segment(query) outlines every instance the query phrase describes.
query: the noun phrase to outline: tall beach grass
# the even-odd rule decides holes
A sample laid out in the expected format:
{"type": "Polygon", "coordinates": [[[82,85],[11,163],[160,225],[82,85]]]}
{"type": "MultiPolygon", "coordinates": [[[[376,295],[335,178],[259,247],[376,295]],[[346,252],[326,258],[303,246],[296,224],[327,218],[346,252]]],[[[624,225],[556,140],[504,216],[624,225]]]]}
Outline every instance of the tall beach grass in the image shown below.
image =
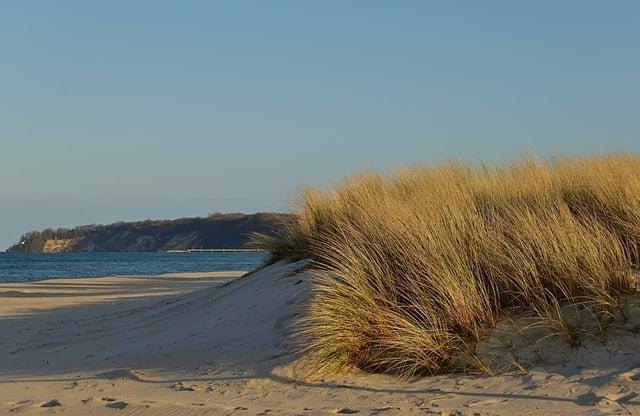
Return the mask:
{"type": "Polygon", "coordinates": [[[260,238],[260,245],[270,251],[274,258],[311,258],[314,278],[313,291],[299,334],[307,369],[314,377],[332,374],[351,368],[404,375],[437,374],[479,363],[474,355],[474,344],[485,338],[505,311],[523,310],[574,343],[587,329],[568,322],[561,310],[569,303],[591,313],[602,331],[616,321],[618,307],[635,289],[633,275],[640,263],[640,157],[626,153],[585,158],[560,158],[549,161],[527,159],[497,166],[448,163],[434,166],[415,166],[397,171],[387,178],[373,173],[354,177],[328,191],[306,190],[301,197],[293,220],[286,227],[285,238],[260,238]]]}

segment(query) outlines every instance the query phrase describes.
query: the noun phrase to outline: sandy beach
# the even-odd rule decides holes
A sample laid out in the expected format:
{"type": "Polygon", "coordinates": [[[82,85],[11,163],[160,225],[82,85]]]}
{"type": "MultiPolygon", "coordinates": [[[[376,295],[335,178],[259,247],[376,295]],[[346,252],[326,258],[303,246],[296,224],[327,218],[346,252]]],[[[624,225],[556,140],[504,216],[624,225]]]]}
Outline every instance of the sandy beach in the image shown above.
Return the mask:
{"type": "MultiPolygon", "coordinates": [[[[112,277],[88,279],[61,279],[27,283],[0,284],[0,414],[133,415],[255,415],[262,414],[309,415],[342,414],[385,415],[459,415],[640,414],[640,337],[625,329],[604,343],[585,342],[581,348],[569,348],[554,340],[538,348],[547,351],[546,362],[527,371],[514,371],[496,376],[450,375],[403,381],[389,376],[356,374],[315,382],[300,380],[290,342],[291,326],[305,301],[309,289],[308,276],[298,271],[305,263],[279,263],[244,277],[242,272],[182,274],[147,277],[112,277]]],[[[495,352],[514,340],[495,336],[484,347],[495,352]]]]}
{"type": "Polygon", "coordinates": [[[306,416],[337,415],[398,416],[640,416],[640,54],[640,1],[597,2],[345,1],[0,1],[0,321],[0,416],[306,416]]]}

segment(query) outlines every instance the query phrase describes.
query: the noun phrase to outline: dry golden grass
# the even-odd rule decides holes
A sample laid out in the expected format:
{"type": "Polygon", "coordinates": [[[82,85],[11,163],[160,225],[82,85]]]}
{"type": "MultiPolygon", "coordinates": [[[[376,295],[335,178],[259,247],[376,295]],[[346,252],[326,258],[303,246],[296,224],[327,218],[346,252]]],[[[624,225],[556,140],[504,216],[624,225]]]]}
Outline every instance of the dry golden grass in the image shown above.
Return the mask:
{"type": "Polygon", "coordinates": [[[374,174],[361,175],[325,192],[305,190],[294,221],[287,225],[286,239],[262,239],[260,244],[276,258],[313,258],[315,279],[310,305],[299,332],[307,370],[317,378],[351,368],[405,375],[440,373],[480,364],[473,354],[474,345],[489,333],[504,310],[515,308],[526,309],[571,342],[577,344],[584,328],[566,322],[561,305],[571,302],[592,313],[604,329],[612,323],[623,297],[634,291],[632,273],[640,261],[640,156],[620,154],[579,159],[557,159],[550,162],[529,159],[497,167],[450,164],[435,166],[416,166],[399,171],[387,178],[374,174]]]}

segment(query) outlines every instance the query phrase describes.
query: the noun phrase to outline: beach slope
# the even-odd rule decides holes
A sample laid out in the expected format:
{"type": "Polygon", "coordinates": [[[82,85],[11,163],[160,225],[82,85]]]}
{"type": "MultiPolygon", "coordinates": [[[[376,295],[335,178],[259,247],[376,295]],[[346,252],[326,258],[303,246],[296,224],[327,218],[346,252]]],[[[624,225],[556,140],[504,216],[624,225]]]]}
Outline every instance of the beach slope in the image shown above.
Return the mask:
{"type": "MultiPolygon", "coordinates": [[[[449,375],[409,381],[381,375],[352,374],[312,383],[300,380],[291,342],[292,325],[303,310],[309,291],[309,276],[299,271],[305,263],[278,263],[243,277],[241,273],[182,274],[151,277],[116,277],[89,279],[60,279],[33,283],[0,285],[0,415],[56,414],[75,415],[251,415],[263,414],[308,415],[340,414],[387,415],[411,414],[440,415],[581,414],[639,414],[640,340],[627,329],[604,343],[585,341],[580,348],[569,348],[552,339],[544,346],[549,352],[541,364],[529,370],[517,371],[495,376],[449,375]]],[[[495,335],[484,348],[494,352],[515,341],[507,334],[501,338],[495,335]]]]}

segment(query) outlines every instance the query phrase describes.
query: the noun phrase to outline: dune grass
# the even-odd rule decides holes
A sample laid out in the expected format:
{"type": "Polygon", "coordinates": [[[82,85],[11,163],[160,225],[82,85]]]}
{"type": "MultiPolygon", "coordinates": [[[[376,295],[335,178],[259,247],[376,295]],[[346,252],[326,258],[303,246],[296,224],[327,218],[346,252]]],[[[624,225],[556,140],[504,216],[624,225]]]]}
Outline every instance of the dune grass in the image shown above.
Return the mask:
{"type": "Polygon", "coordinates": [[[574,344],[589,330],[566,320],[562,306],[570,303],[590,312],[603,331],[616,320],[618,307],[635,289],[633,275],[640,262],[640,156],[621,154],[582,158],[563,158],[546,161],[528,159],[499,166],[475,166],[452,163],[430,166],[415,166],[398,171],[386,178],[373,173],[355,177],[327,191],[305,190],[293,221],[287,225],[285,238],[261,238],[260,245],[271,252],[273,258],[313,258],[314,285],[308,311],[298,330],[308,372],[317,378],[352,368],[407,376],[441,373],[480,364],[474,355],[474,345],[489,333],[503,313],[514,309],[526,311],[574,344]]]}

